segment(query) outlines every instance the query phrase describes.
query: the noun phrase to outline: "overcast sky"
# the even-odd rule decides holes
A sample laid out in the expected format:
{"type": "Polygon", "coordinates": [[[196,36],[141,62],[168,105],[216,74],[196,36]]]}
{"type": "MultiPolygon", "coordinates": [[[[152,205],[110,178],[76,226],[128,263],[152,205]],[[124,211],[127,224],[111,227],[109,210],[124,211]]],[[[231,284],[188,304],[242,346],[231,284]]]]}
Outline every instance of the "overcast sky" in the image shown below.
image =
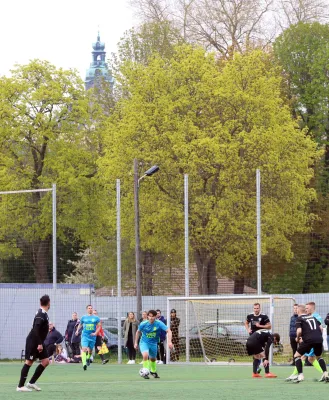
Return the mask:
{"type": "Polygon", "coordinates": [[[0,38],[1,43],[0,68],[0,75],[9,75],[15,63],[26,64],[32,59],[38,58],[49,61],[57,67],[70,68],[76,68],[84,80],[86,70],[91,61],[92,42],[96,41],[98,26],[100,31],[101,39],[106,44],[107,58],[111,52],[116,51],[116,45],[124,32],[136,24],[136,19],[133,18],[132,11],[129,7],[126,0],[57,0],[53,1],[39,0],[1,0],[1,9],[0,38]]]}

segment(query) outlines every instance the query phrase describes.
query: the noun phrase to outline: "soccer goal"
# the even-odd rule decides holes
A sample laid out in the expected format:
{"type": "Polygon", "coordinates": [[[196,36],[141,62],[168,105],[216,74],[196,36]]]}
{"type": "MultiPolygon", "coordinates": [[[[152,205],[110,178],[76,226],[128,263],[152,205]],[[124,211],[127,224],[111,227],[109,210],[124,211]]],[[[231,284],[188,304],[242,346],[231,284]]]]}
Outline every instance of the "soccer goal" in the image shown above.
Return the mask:
{"type": "Polygon", "coordinates": [[[176,309],[176,315],[180,320],[177,339],[177,329],[173,337],[173,343],[174,347],[169,356],[167,351],[167,361],[218,363],[231,364],[242,363],[250,363],[252,358],[246,354],[246,341],[249,336],[245,327],[246,316],[253,313],[253,305],[258,302],[261,306],[261,313],[266,314],[271,321],[273,333],[279,333],[281,339],[279,344],[271,347],[271,363],[284,364],[291,362],[292,352],[290,345],[289,331],[290,319],[293,311],[294,299],[290,297],[258,296],[220,296],[212,297],[171,297],[167,299],[167,312],[169,317],[171,309],[176,309]]]}

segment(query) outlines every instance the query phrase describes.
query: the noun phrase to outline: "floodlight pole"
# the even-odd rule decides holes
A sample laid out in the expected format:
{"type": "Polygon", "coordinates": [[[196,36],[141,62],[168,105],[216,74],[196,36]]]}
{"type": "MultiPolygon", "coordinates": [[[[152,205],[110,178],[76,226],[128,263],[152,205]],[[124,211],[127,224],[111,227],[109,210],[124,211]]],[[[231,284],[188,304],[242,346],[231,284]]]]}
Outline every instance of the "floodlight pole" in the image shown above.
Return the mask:
{"type": "Polygon", "coordinates": [[[122,339],[121,331],[122,333],[121,320],[121,300],[122,302],[121,295],[122,295],[121,290],[121,192],[120,179],[116,180],[117,210],[117,313],[118,335],[118,363],[121,364],[122,362],[122,347],[121,345],[122,339]]]}
{"type": "Polygon", "coordinates": [[[262,293],[262,275],[261,252],[261,182],[260,184],[261,180],[260,170],[258,168],[256,171],[256,215],[257,237],[257,295],[261,295],[262,293]]]}
{"type": "Polygon", "coordinates": [[[138,190],[139,190],[138,167],[138,163],[137,159],[134,159],[134,201],[135,223],[135,249],[136,271],[136,294],[137,320],[139,321],[141,317],[142,307],[142,272],[140,260],[140,238],[139,215],[139,195],[138,190]]]}

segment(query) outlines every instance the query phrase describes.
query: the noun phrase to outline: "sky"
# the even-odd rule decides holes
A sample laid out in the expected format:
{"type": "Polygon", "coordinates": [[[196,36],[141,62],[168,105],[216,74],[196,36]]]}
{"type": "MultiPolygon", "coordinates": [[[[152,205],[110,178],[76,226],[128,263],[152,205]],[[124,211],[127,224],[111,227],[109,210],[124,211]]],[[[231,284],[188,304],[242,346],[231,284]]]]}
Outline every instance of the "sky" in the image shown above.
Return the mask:
{"type": "Polygon", "coordinates": [[[97,41],[97,33],[99,28],[101,40],[105,42],[108,59],[111,52],[115,52],[117,43],[123,35],[125,31],[137,24],[127,0],[57,0],[53,1],[39,0],[1,0],[0,44],[0,76],[5,75],[9,76],[11,70],[15,64],[26,64],[33,59],[47,60],[59,68],[70,69],[77,69],[83,80],[91,60],[92,42],[97,41]]]}

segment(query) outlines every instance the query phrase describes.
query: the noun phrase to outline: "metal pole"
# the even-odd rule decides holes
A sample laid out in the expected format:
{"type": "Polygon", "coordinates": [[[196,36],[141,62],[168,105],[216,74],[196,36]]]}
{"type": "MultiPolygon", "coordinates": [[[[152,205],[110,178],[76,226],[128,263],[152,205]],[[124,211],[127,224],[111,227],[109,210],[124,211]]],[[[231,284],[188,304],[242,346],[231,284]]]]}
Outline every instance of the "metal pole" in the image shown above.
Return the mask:
{"type": "Polygon", "coordinates": [[[55,318],[56,320],[56,303],[57,281],[57,231],[56,224],[57,226],[56,215],[56,185],[55,182],[52,186],[52,217],[53,221],[52,232],[52,245],[53,249],[52,253],[53,257],[53,292],[54,298],[52,304],[53,315],[53,319],[54,323],[56,323],[55,318]]]}
{"type": "Polygon", "coordinates": [[[261,192],[260,194],[261,189],[260,184],[261,178],[259,169],[257,169],[256,172],[256,212],[257,234],[257,294],[260,295],[262,294],[262,276],[261,255],[261,192]]]}
{"type": "MultiPolygon", "coordinates": [[[[186,173],[184,176],[184,214],[185,236],[185,297],[189,297],[189,223],[188,219],[189,215],[188,190],[188,176],[186,173]]],[[[189,348],[190,348],[189,337],[189,303],[187,300],[185,310],[185,318],[186,322],[185,326],[186,348],[186,362],[189,362],[190,357],[190,353],[189,348]]]]}
{"type": "Polygon", "coordinates": [[[117,208],[117,307],[118,341],[118,363],[121,364],[122,362],[122,348],[121,341],[122,343],[121,320],[121,263],[121,195],[120,180],[118,179],[116,180],[117,208]]]}
{"type": "Polygon", "coordinates": [[[138,192],[139,188],[138,181],[138,163],[137,159],[134,159],[134,200],[135,222],[135,248],[136,270],[136,298],[137,306],[136,304],[137,312],[137,320],[140,320],[141,316],[142,308],[142,272],[140,260],[140,240],[139,217],[139,197],[138,192]]]}

